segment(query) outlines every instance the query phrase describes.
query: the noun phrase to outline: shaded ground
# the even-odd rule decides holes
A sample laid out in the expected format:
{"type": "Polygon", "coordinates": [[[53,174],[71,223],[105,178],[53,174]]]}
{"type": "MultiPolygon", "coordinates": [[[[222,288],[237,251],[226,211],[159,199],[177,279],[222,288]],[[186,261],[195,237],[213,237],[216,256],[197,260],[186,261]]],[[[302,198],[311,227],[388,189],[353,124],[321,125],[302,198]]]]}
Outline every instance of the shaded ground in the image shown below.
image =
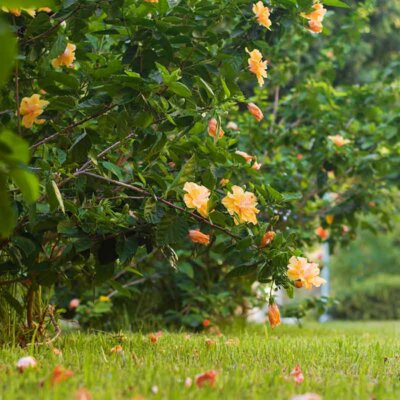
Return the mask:
{"type": "Polygon", "coordinates": [[[382,323],[330,323],[325,325],[309,324],[300,329],[296,327],[278,327],[272,332],[264,327],[229,328],[223,337],[164,333],[157,343],[151,343],[147,335],[129,334],[123,343],[124,355],[110,352],[111,348],[119,343],[115,336],[103,335],[71,334],[60,339],[56,346],[62,350],[62,356],[54,355],[51,349],[42,347],[33,352],[17,348],[0,348],[0,400],[31,399],[74,399],[78,387],[88,388],[95,399],[132,399],[140,395],[147,399],[289,399],[294,395],[309,392],[319,393],[325,400],[364,399],[400,399],[400,322],[386,322],[382,323]],[[215,368],[218,373],[215,388],[185,387],[185,379],[215,368]],[[50,373],[58,363],[74,371],[74,376],[52,387],[49,382],[50,373]],[[38,368],[20,374],[14,369],[18,358],[29,354],[34,355],[38,362],[38,368]],[[296,364],[300,364],[305,376],[304,382],[298,386],[291,380],[285,379],[296,364]],[[206,344],[207,336],[217,343],[210,345],[206,344]]]}

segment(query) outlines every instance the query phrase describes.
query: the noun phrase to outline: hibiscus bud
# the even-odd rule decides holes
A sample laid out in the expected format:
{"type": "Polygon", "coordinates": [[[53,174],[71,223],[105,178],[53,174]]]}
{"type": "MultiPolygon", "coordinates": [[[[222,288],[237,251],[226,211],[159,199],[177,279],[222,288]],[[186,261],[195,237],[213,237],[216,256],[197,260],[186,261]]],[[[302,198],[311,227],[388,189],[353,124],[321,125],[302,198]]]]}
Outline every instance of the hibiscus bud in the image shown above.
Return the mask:
{"type": "MultiPolygon", "coordinates": [[[[208,125],[208,133],[211,137],[215,138],[217,134],[217,130],[218,124],[217,120],[214,118],[213,118],[209,120],[208,125]]],[[[222,138],[224,134],[224,132],[221,127],[219,131],[219,138],[222,138]]]]}
{"type": "Polygon", "coordinates": [[[267,231],[263,236],[261,240],[260,247],[263,248],[270,244],[273,240],[275,238],[276,234],[274,231],[267,231]]]}
{"type": "Polygon", "coordinates": [[[295,281],[294,280],[294,284],[296,288],[301,288],[305,285],[303,283],[300,279],[295,281]]]}
{"type": "Polygon", "coordinates": [[[316,234],[323,240],[327,240],[329,237],[329,231],[320,226],[315,231],[316,234]]]}
{"type": "Polygon", "coordinates": [[[238,125],[235,122],[231,121],[227,124],[227,129],[233,130],[234,131],[238,131],[239,129],[238,125]]]}
{"type": "Polygon", "coordinates": [[[272,303],[274,304],[270,304],[268,308],[268,317],[271,328],[275,328],[276,326],[280,325],[281,321],[280,316],[280,312],[278,307],[276,303],[272,303]]]}
{"type": "Polygon", "coordinates": [[[220,181],[220,185],[223,187],[227,185],[228,184],[230,180],[225,178],[222,178],[220,181]]]}
{"type": "Polygon", "coordinates": [[[197,230],[190,230],[189,233],[189,237],[192,242],[201,244],[206,245],[208,245],[210,242],[210,236],[206,234],[203,234],[201,231],[197,230]]]}
{"type": "Polygon", "coordinates": [[[236,152],[235,150],[235,154],[236,154],[242,157],[249,163],[253,158],[254,157],[245,152],[237,150],[236,152]]]}
{"type": "Polygon", "coordinates": [[[258,106],[253,103],[249,103],[247,106],[247,107],[249,111],[255,118],[259,123],[264,117],[264,116],[261,110],[258,106]]]}
{"type": "Polygon", "coordinates": [[[71,300],[69,304],[69,308],[73,309],[77,308],[80,304],[80,300],[76,298],[75,298],[71,300]]]}

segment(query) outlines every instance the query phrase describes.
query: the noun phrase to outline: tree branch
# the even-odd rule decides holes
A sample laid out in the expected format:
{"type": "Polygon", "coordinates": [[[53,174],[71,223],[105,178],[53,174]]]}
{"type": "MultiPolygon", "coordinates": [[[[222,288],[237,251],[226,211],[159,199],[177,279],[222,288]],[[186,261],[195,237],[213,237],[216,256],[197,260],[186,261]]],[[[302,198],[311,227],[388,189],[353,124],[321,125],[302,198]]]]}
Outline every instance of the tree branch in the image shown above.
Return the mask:
{"type": "Polygon", "coordinates": [[[70,14],[63,18],[48,30],[36,36],[26,40],[22,41],[22,44],[25,45],[32,42],[47,36],[51,34],[54,31],[65,21],[72,17],[81,7],[81,5],[78,5],[70,14]]]}
{"type": "Polygon", "coordinates": [[[76,127],[83,124],[88,121],[102,115],[118,105],[119,104],[111,104],[102,110],[83,119],[77,122],[73,123],[72,123],[58,132],[57,132],[52,135],[48,136],[48,137],[37,142],[30,147],[31,151],[42,145],[56,138],[62,134],[67,132],[76,127]]]}
{"type": "Polygon", "coordinates": [[[241,237],[232,233],[228,230],[220,226],[213,223],[207,219],[203,217],[173,203],[161,197],[154,196],[153,194],[144,189],[131,185],[121,182],[89,172],[84,171],[76,174],[79,175],[84,175],[92,177],[113,184],[117,186],[123,187],[141,194],[147,197],[153,198],[157,201],[166,205],[171,208],[178,210],[188,215],[192,218],[202,222],[208,225],[213,228],[222,232],[234,239],[237,240],[243,239],[241,237]]]}

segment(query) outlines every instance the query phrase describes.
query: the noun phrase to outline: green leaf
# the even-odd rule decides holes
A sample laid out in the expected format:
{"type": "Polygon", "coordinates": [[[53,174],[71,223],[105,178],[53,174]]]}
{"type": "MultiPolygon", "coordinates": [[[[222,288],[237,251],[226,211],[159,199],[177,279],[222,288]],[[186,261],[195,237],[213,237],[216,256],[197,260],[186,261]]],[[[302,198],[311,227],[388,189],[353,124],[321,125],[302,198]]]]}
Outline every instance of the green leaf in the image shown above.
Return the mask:
{"type": "Polygon", "coordinates": [[[194,176],[195,172],[197,166],[196,157],[194,154],[183,166],[180,171],[171,184],[168,189],[168,191],[171,189],[183,184],[184,183],[189,180],[194,176]]]}
{"type": "Polygon", "coordinates": [[[344,2],[339,0],[323,0],[323,4],[326,5],[330,6],[346,8],[350,8],[350,6],[344,2]]]}
{"type": "Polygon", "coordinates": [[[190,97],[192,96],[192,92],[191,91],[187,86],[180,82],[173,82],[169,84],[168,85],[169,89],[176,94],[182,97],[190,97]]]}
{"type": "Polygon", "coordinates": [[[16,217],[15,212],[12,206],[8,196],[6,182],[7,181],[5,175],[0,174],[0,222],[1,220],[0,227],[0,237],[5,238],[11,235],[13,231],[16,221],[16,217]]]}
{"type": "Polygon", "coordinates": [[[69,154],[69,158],[72,162],[81,163],[87,160],[88,156],[88,153],[90,149],[92,144],[90,139],[88,135],[84,133],[78,137],[73,144],[70,149],[69,154]]]}
{"type": "Polygon", "coordinates": [[[59,206],[63,213],[65,214],[65,208],[64,203],[61,192],[60,191],[55,181],[51,181],[46,187],[46,189],[50,205],[52,210],[54,210],[59,206]]]}
{"type": "Polygon", "coordinates": [[[283,195],[273,188],[272,186],[268,185],[267,187],[267,191],[270,197],[273,201],[279,202],[283,201],[283,195]]]}
{"type": "Polygon", "coordinates": [[[240,277],[244,276],[249,275],[256,272],[256,268],[254,264],[246,264],[236,267],[229,271],[227,275],[226,276],[227,279],[240,277]]]}
{"type": "Polygon", "coordinates": [[[28,8],[49,7],[55,6],[53,0],[1,0],[0,5],[2,6],[16,8],[21,8],[19,7],[28,8]]]}
{"type": "Polygon", "coordinates": [[[0,64],[0,86],[2,86],[8,79],[12,70],[17,51],[16,38],[11,32],[8,25],[4,21],[0,20],[0,40],[1,56],[2,58],[0,64]]]}
{"type": "Polygon", "coordinates": [[[154,224],[159,223],[164,214],[164,210],[162,209],[157,201],[151,198],[150,198],[146,200],[144,208],[144,217],[147,222],[154,224]]]}
{"type": "Polygon", "coordinates": [[[139,112],[133,117],[132,122],[132,126],[135,127],[144,129],[151,125],[154,119],[152,114],[149,112],[139,112]]]}
{"type": "Polygon", "coordinates": [[[187,237],[189,228],[186,220],[179,216],[174,214],[168,214],[163,217],[157,227],[156,237],[159,244],[165,245],[172,244],[178,242],[187,237]]]}
{"type": "Polygon", "coordinates": [[[105,161],[101,163],[103,167],[109,171],[117,177],[119,181],[123,181],[123,175],[121,169],[116,165],[110,162],[106,161],[105,161]]]}
{"type": "Polygon", "coordinates": [[[49,53],[48,58],[51,60],[57,57],[65,51],[67,44],[67,40],[65,36],[63,35],[59,35],[53,45],[49,53]]]}
{"type": "Polygon", "coordinates": [[[10,176],[21,191],[25,201],[28,203],[32,203],[36,201],[40,194],[40,190],[39,181],[36,175],[32,173],[21,168],[17,168],[19,169],[14,169],[10,172],[10,176]]]}
{"type": "Polygon", "coordinates": [[[200,85],[205,89],[207,93],[210,98],[214,98],[215,96],[215,94],[213,90],[210,86],[205,80],[200,77],[198,79],[200,85]]]}
{"type": "Polygon", "coordinates": [[[2,161],[11,164],[28,163],[30,158],[29,149],[28,145],[25,140],[10,131],[7,130],[0,133],[0,161],[2,161]]]}
{"type": "Polygon", "coordinates": [[[282,193],[283,201],[288,202],[295,200],[300,200],[302,198],[302,194],[297,192],[298,193],[289,193],[285,192],[287,193],[282,193]]]}

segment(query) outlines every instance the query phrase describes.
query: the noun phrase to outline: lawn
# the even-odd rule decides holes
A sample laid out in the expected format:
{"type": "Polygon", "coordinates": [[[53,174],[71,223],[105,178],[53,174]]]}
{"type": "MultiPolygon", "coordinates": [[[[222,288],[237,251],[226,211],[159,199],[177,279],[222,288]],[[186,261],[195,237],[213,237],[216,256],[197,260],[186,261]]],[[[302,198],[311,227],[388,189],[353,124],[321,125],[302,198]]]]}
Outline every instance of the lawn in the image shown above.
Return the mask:
{"type": "Polygon", "coordinates": [[[94,399],[238,399],[289,399],[296,394],[311,392],[320,394],[325,400],[362,399],[400,399],[400,322],[385,322],[380,323],[331,323],[323,325],[309,324],[302,328],[291,326],[281,326],[272,331],[262,326],[226,328],[222,337],[200,334],[189,336],[185,333],[164,333],[155,344],[150,341],[148,335],[128,334],[122,344],[124,353],[112,353],[110,349],[119,344],[119,338],[110,334],[91,335],[76,333],[63,336],[55,345],[62,351],[62,355],[55,355],[49,347],[40,347],[34,351],[18,348],[1,348],[0,353],[0,400],[33,399],[74,399],[78,388],[83,387],[91,391],[94,399]],[[190,387],[185,387],[185,379],[212,369],[218,371],[215,386],[199,388],[194,384],[190,387]],[[49,382],[52,370],[58,363],[75,372],[67,381],[51,386],[49,382]],[[38,362],[38,367],[20,374],[14,366],[19,358],[29,354],[34,355],[38,362]],[[298,385],[287,377],[296,364],[300,364],[304,374],[304,382],[298,385]],[[216,344],[206,344],[206,338],[212,338],[216,344]]]}

